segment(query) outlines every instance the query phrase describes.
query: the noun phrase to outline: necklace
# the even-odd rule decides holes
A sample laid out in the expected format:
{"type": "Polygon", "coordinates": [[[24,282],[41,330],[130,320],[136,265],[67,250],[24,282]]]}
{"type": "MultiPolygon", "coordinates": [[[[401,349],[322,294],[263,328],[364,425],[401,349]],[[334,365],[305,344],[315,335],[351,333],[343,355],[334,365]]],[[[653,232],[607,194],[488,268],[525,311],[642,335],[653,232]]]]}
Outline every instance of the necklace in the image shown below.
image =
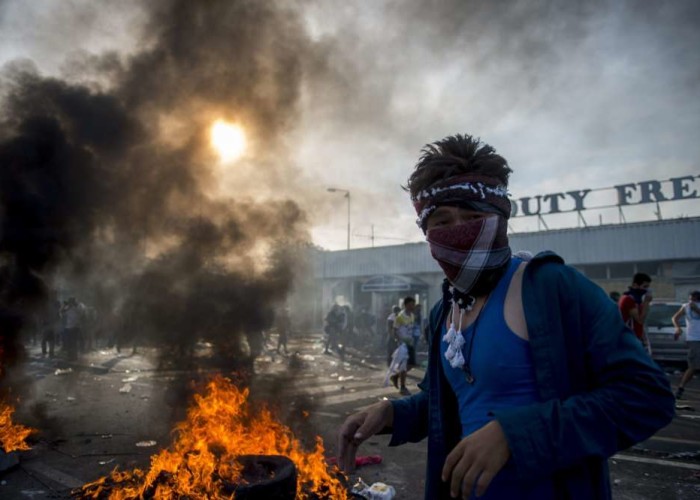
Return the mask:
{"type": "Polygon", "coordinates": [[[473,347],[474,340],[477,332],[478,323],[482,312],[487,302],[485,302],[478,314],[474,322],[472,334],[469,344],[469,348],[467,352],[467,356],[464,364],[462,368],[465,374],[466,381],[473,386],[475,379],[472,373],[470,364],[473,347]]]}
{"type": "MultiPolygon", "coordinates": [[[[462,319],[464,310],[460,307],[460,311],[458,329],[455,329],[454,322],[454,315],[457,304],[453,302],[451,313],[450,327],[442,340],[448,345],[444,356],[453,368],[461,368],[465,374],[466,381],[470,384],[475,383],[475,378],[472,373],[471,366],[471,357],[473,350],[473,344],[477,332],[479,319],[488,301],[489,296],[486,296],[480,309],[473,323],[473,327],[472,336],[469,343],[466,359],[461,351],[465,343],[464,335],[462,333],[462,319]]],[[[475,305],[476,300],[471,302],[470,306],[475,305]]],[[[469,307],[469,312],[473,307],[469,307]]]]}

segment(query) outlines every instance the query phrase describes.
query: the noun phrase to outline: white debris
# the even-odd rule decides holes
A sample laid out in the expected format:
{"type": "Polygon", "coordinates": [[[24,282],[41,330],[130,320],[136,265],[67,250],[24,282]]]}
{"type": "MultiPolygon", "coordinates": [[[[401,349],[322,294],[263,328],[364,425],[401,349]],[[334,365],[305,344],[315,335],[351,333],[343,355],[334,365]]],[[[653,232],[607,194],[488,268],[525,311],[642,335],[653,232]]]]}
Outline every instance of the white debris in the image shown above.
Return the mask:
{"type": "Polygon", "coordinates": [[[366,484],[362,479],[363,478],[358,478],[358,480],[353,486],[351,490],[352,493],[360,495],[366,490],[369,489],[369,485],[366,484]]]}
{"type": "Polygon", "coordinates": [[[310,361],[312,362],[316,360],[315,356],[307,354],[303,354],[305,355],[301,355],[300,358],[306,361],[310,361]]]}
{"type": "Polygon", "coordinates": [[[381,482],[376,482],[371,485],[369,489],[370,497],[371,500],[390,500],[394,498],[396,494],[395,488],[394,487],[381,482]]]}
{"type": "MultiPolygon", "coordinates": [[[[36,497],[39,498],[46,498],[46,493],[48,493],[44,490],[21,490],[21,494],[26,497],[32,499],[36,497]]],[[[4,485],[4,480],[3,483],[4,485]]]]}
{"type": "Polygon", "coordinates": [[[59,375],[68,374],[73,372],[72,368],[68,368],[66,369],[56,369],[54,373],[54,374],[58,376],[59,375]]]}
{"type": "Polygon", "coordinates": [[[127,393],[131,392],[132,388],[131,384],[128,383],[119,389],[120,394],[121,393],[127,393]]]}
{"type": "Polygon", "coordinates": [[[354,376],[350,375],[351,376],[342,376],[338,377],[338,381],[341,382],[354,379],[354,376]]]}
{"type": "Polygon", "coordinates": [[[352,487],[352,493],[361,497],[367,500],[390,500],[394,498],[396,494],[395,488],[382,482],[376,482],[369,486],[361,479],[352,487]]]}
{"type": "Polygon", "coordinates": [[[69,397],[71,396],[67,397],[66,396],[66,401],[69,402],[75,402],[76,400],[76,398],[74,397],[69,397]]]}
{"type": "Polygon", "coordinates": [[[154,440],[148,440],[146,441],[140,441],[136,443],[136,446],[139,447],[151,447],[156,445],[158,443],[154,440]]]}
{"type": "Polygon", "coordinates": [[[132,376],[130,377],[129,377],[122,379],[122,382],[126,383],[130,382],[134,382],[134,381],[138,380],[139,377],[137,376],[132,376]]]}
{"type": "Polygon", "coordinates": [[[108,460],[103,461],[99,461],[98,464],[101,465],[106,465],[111,463],[114,462],[115,459],[113,458],[108,460]]]}

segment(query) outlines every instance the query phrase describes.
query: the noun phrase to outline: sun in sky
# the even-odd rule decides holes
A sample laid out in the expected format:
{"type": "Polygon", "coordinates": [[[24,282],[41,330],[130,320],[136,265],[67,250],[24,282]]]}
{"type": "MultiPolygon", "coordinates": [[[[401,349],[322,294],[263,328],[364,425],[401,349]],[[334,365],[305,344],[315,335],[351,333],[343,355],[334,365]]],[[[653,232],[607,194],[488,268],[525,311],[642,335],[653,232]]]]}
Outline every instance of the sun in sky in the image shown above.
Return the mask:
{"type": "Polygon", "coordinates": [[[239,125],[227,122],[223,120],[218,120],[212,125],[211,132],[211,145],[219,155],[221,162],[232,162],[239,158],[244,154],[246,147],[246,140],[243,128],[239,125]]]}

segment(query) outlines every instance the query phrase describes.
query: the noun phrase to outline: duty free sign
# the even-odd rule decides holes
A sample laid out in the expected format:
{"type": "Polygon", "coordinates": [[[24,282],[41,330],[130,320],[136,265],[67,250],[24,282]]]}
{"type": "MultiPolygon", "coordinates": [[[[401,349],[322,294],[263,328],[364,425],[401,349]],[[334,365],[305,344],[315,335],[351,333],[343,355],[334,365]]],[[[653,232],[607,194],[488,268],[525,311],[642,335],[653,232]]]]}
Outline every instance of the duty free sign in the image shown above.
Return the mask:
{"type": "Polygon", "coordinates": [[[689,175],[665,180],[651,180],[634,183],[622,184],[610,187],[569,191],[511,199],[511,217],[518,217],[543,215],[572,212],[579,212],[589,209],[594,209],[629,206],[671,201],[685,200],[699,198],[700,175],[689,175]],[[616,203],[610,203],[616,198],[616,203]],[[599,193],[606,193],[604,197],[599,193]]]}

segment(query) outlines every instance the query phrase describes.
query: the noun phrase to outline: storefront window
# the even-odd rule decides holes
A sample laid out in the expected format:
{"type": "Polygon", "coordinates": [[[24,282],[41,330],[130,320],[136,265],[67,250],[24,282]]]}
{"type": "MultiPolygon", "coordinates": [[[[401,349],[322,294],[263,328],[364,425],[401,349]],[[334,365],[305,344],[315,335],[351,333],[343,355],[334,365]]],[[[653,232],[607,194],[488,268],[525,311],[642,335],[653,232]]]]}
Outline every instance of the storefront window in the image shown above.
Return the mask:
{"type": "Polygon", "coordinates": [[[615,264],[609,264],[610,276],[611,279],[627,279],[631,280],[635,272],[635,268],[633,263],[615,263],[615,264]]]}
{"type": "Polygon", "coordinates": [[[659,261],[648,261],[644,262],[640,262],[636,264],[637,272],[645,273],[651,276],[659,276],[661,273],[661,267],[659,261]]]}
{"type": "Polygon", "coordinates": [[[588,278],[593,279],[608,279],[607,272],[607,266],[603,264],[599,264],[597,265],[588,265],[582,266],[584,273],[588,278]]]}

